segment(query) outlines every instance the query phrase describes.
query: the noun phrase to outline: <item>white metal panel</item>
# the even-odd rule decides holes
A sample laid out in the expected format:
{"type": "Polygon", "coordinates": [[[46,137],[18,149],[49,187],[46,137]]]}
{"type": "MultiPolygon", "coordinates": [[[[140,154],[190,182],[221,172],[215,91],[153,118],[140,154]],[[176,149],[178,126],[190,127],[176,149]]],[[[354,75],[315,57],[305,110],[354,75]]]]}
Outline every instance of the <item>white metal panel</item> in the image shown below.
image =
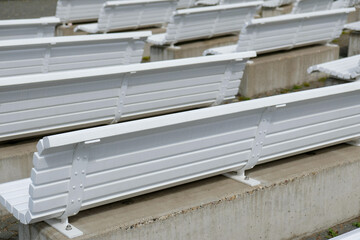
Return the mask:
{"type": "Polygon", "coordinates": [[[356,22],[355,22],[348,24],[346,24],[344,28],[349,30],[356,31],[360,31],[360,21],[356,22]]]}
{"type": "MultiPolygon", "coordinates": [[[[285,5],[291,4],[292,3],[296,1],[294,0],[268,0],[270,1],[265,1],[263,5],[263,7],[274,8],[279,7],[285,5]]],[[[316,1],[318,0],[314,0],[316,1]]]]}
{"type": "Polygon", "coordinates": [[[28,74],[42,73],[87,68],[128,64],[141,62],[146,38],[152,34],[147,30],[146,32],[123,33],[117,34],[108,34],[81,36],[54,37],[46,38],[29,39],[25,42],[22,40],[16,40],[0,41],[0,77],[28,74]]]}
{"type": "Polygon", "coordinates": [[[332,238],[334,240],[359,240],[360,238],[360,229],[355,229],[355,230],[348,232],[336,237],[332,238]]]}
{"type": "Polygon", "coordinates": [[[172,13],[176,8],[177,2],[174,0],[133,0],[129,1],[114,1],[106,2],[101,9],[97,24],[88,24],[78,25],[75,29],[75,31],[81,30],[91,32],[89,33],[103,32],[107,32],[116,30],[137,29],[141,27],[158,25],[162,25],[168,22],[172,13]]]}
{"type": "Polygon", "coordinates": [[[332,6],[333,2],[333,0],[315,0],[317,1],[311,0],[296,0],[293,6],[292,13],[292,14],[296,14],[310,12],[322,11],[326,10],[330,10],[332,6]]]}
{"type": "Polygon", "coordinates": [[[323,72],[332,76],[333,77],[346,80],[354,80],[360,77],[360,55],[356,55],[356,56],[349,57],[329,62],[312,66],[308,69],[308,73],[311,73],[317,71],[323,72]]]}
{"type": "Polygon", "coordinates": [[[204,52],[204,54],[216,54],[227,53],[236,51],[239,52],[252,50],[261,53],[270,52],[285,49],[291,49],[295,47],[317,44],[321,44],[327,43],[341,35],[343,27],[347,21],[347,16],[349,12],[355,11],[355,8],[348,8],[346,9],[340,9],[297,14],[292,14],[266,18],[258,19],[254,19],[242,29],[237,45],[234,45],[209,49],[204,52]]]}
{"type": "Polygon", "coordinates": [[[18,39],[31,38],[36,38],[49,37],[54,36],[55,32],[55,26],[60,23],[60,19],[53,17],[42,17],[44,18],[32,19],[8,20],[0,20],[0,40],[18,39]]]}
{"type": "Polygon", "coordinates": [[[355,6],[359,4],[360,4],[360,0],[338,0],[334,2],[332,6],[332,9],[346,8],[355,6]]]}
{"type": "Polygon", "coordinates": [[[58,0],[56,10],[56,17],[60,18],[61,22],[69,23],[70,22],[82,22],[94,20],[97,20],[99,16],[100,10],[103,4],[107,1],[112,1],[110,0],[58,0]]]}
{"type": "Polygon", "coordinates": [[[248,52],[219,56],[190,58],[177,60],[140,64],[58,72],[52,73],[26,75],[0,78],[0,141],[22,137],[81,128],[89,126],[112,123],[124,119],[135,118],[203,106],[207,106],[219,104],[224,100],[233,99],[238,92],[246,61],[250,57],[256,56],[255,52],[248,52]]]}
{"type": "Polygon", "coordinates": [[[256,1],[256,2],[215,6],[188,9],[175,11],[169,22],[166,33],[154,35],[148,38],[148,42],[157,45],[172,44],[172,45],[178,42],[195,39],[208,38],[215,36],[239,32],[246,22],[253,18],[257,10],[263,2],[261,1],[256,1]]]}
{"type": "Polygon", "coordinates": [[[360,138],[360,82],[353,83],[270,97],[243,102],[128,122],[114,125],[49,136],[39,141],[34,158],[29,191],[18,189],[17,183],[7,183],[0,185],[1,202],[9,202],[9,208],[20,221],[26,224],[60,216],[75,204],[81,210],[148,192],[226,172],[241,169],[254,157],[261,163],[335,144],[360,138]],[[14,195],[7,193],[9,189],[24,197],[15,202],[11,201],[14,195]],[[17,216],[12,209],[20,208],[20,204],[22,209],[17,216]],[[74,179],[79,178],[84,179],[73,185],[74,179]],[[28,208],[23,211],[23,205],[29,201],[28,208]],[[258,134],[264,135],[259,143],[258,134]],[[265,126],[261,122],[269,122],[265,126]],[[80,161],[83,165],[78,167],[80,161]]]}

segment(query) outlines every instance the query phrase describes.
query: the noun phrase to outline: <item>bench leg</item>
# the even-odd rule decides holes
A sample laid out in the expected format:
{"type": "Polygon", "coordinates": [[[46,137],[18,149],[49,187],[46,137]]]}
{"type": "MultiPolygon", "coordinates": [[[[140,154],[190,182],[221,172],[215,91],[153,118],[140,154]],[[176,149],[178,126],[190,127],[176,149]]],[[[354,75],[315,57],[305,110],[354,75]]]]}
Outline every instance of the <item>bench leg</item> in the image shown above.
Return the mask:
{"type": "Polygon", "coordinates": [[[250,178],[245,175],[245,171],[244,170],[240,170],[236,172],[227,173],[223,174],[225,176],[234,180],[245,184],[253,187],[261,184],[261,182],[255,179],[250,178]]]}
{"type": "Polygon", "coordinates": [[[357,139],[347,142],[347,144],[355,146],[360,146],[360,138],[358,139],[357,139]]]}
{"type": "Polygon", "coordinates": [[[84,235],[82,234],[84,233],[77,228],[70,224],[69,225],[68,218],[64,218],[66,219],[52,219],[46,220],[44,221],[67,237],[68,237],[69,239],[84,235]]]}

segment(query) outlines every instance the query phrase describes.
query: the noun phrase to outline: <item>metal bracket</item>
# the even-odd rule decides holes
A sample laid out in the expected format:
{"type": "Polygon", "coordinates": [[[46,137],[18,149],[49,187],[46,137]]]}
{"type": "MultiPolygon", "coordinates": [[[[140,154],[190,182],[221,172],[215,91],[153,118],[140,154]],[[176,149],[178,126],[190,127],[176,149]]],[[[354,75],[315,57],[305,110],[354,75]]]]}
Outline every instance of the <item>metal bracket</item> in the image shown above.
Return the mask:
{"type": "Polygon", "coordinates": [[[66,219],[49,219],[44,221],[50,225],[50,226],[54,228],[67,237],[71,239],[83,235],[83,232],[81,231],[77,228],[70,224],[69,225],[68,218],[64,218],[66,219]]]}
{"type": "Polygon", "coordinates": [[[246,176],[245,175],[244,171],[240,172],[241,173],[237,172],[227,173],[223,174],[223,175],[236,181],[241,182],[245,184],[253,187],[261,184],[261,182],[255,179],[250,178],[246,176]]]}
{"type": "Polygon", "coordinates": [[[237,171],[237,174],[225,174],[225,176],[229,177],[237,181],[239,181],[248,185],[253,186],[259,185],[262,182],[250,178],[245,175],[245,171],[253,168],[257,164],[259,159],[260,159],[265,139],[267,133],[271,124],[272,118],[275,112],[279,108],[286,107],[286,104],[282,104],[280,105],[272,106],[265,109],[261,116],[259,124],[256,133],[252,147],[249,160],[245,166],[241,169],[237,171]]]}
{"type": "Polygon", "coordinates": [[[124,102],[125,100],[128,87],[128,82],[131,75],[137,73],[135,72],[131,72],[129,73],[125,73],[122,79],[121,85],[118,91],[118,98],[117,107],[115,111],[115,114],[114,119],[112,123],[116,123],[120,121],[123,111],[124,102]]]}
{"type": "Polygon", "coordinates": [[[48,44],[50,45],[46,46],[44,57],[42,61],[43,65],[42,66],[42,72],[44,73],[48,73],[49,69],[49,62],[51,51],[51,45],[54,45],[52,44],[48,44]]]}
{"type": "Polygon", "coordinates": [[[218,11],[220,12],[217,12],[217,15],[215,19],[214,18],[213,28],[211,30],[210,34],[208,38],[212,38],[215,32],[215,30],[218,24],[220,17],[222,11],[218,11]]]}
{"type": "Polygon", "coordinates": [[[227,65],[223,78],[220,84],[219,90],[217,96],[213,105],[214,106],[221,104],[225,98],[226,90],[228,86],[232,76],[234,67],[236,63],[236,61],[233,61],[227,65]]]}
{"type": "Polygon", "coordinates": [[[360,138],[358,139],[357,139],[347,142],[347,144],[355,146],[360,147],[360,138]]]}
{"type": "Polygon", "coordinates": [[[79,143],[75,148],[73,157],[73,161],[71,171],[69,186],[68,199],[66,209],[63,214],[60,218],[66,218],[70,216],[76,215],[79,211],[82,205],[84,188],[85,183],[87,166],[89,157],[89,145],[86,143],[79,143]]]}

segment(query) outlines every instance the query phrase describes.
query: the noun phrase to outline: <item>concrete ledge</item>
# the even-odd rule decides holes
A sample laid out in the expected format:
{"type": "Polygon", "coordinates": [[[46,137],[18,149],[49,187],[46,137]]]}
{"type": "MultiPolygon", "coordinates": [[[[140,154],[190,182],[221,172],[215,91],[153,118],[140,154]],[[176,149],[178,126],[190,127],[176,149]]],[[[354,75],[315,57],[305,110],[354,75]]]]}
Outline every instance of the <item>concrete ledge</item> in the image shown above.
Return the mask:
{"type": "Polygon", "coordinates": [[[327,75],[317,73],[309,75],[306,71],[310,66],[338,59],[339,55],[339,46],[335,45],[318,45],[315,46],[300,48],[292,50],[262,55],[252,59],[247,64],[240,88],[240,94],[245,97],[253,98],[261,94],[267,93],[277,89],[286,88],[291,88],[295,85],[301,85],[306,82],[314,81],[327,75]]]}
{"type": "Polygon", "coordinates": [[[287,5],[285,5],[280,7],[272,8],[263,7],[262,9],[261,16],[264,18],[268,17],[272,17],[281,15],[288,14],[292,12],[293,5],[291,4],[287,5]]]}
{"type": "Polygon", "coordinates": [[[37,18],[47,16],[53,16],[55,15],[57,0],[0,0],[0,20],[11,19],[16,19],[37,18]]]}
{"type": "MultiPolygon", "coordinates": [[[[71,222],[86,234],[78,239],[205,239],[244,239],[251,240],[298,239],[336,224],[360,216],[360,173],[360,148],[343,144],[255,167],[248,175],[263,182],[261,186],[253,188],[221,176],[211,178],[153,193],[81,212],[77,216],[70,218],[71,222]]],[[[20,225],[19,239],[49,239],[66,240],[64,236],[43,222],[26,226],[20,225]]]]}
{"type": "Polygon", "coordinates": [[[151,46],[150,51],[150,55],[151,61],[157,61],[177,59],[184,58],[197,57],[202,55],[204,51],[210,48],[224,46],[234,44],[236,44],[238,40],[238,35],[230,35],[232,36],[219,37],[208,39],[176,44],[176,48],[172,48],[168,46],[151,46]]]}
{"type": "Polygon", "coordinates": [[[348,56],[352,56],[360,54],[360,32],[352,31],[350,34],[349,42],[348,55],[348,56]]]}
{"type": "Polygon", "coordinates": [[[29,177],[32,166],[33,153],[36,151],[37,140],[28,140],[28,141],[17,143],[13,143],[1,144],[0,147],[1,151],[0,152],[0,184],[6,182],[12,181],[29,177]]]}

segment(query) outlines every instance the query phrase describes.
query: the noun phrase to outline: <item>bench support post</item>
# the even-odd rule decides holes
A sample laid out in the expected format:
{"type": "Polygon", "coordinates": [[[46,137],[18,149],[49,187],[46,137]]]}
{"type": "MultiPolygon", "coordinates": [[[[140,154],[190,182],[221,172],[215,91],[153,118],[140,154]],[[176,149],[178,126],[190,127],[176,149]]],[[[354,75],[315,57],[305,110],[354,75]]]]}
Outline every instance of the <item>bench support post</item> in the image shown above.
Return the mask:
{"type": "Polygon", "coordinates": [[[47,223],[54,228],[67,237],[71,239],[83,235],[83,232],[78,229],[68,222],[68,218],[63,218],[65,219],[53,219],[45,220],[46,224],[47,223]]]}

